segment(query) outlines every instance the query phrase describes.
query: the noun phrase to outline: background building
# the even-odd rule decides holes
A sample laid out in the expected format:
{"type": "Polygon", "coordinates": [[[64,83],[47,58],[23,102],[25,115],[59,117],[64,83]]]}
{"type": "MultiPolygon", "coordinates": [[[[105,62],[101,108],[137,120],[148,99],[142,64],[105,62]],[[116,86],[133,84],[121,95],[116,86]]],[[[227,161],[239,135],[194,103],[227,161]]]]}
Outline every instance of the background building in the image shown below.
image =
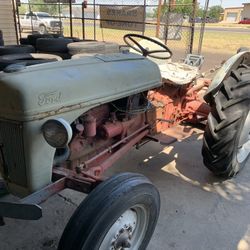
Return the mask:
{"type": "Polygon", "coordinates": [[[243,9],[241,16],[241,20],[250,19],[250,3],[243,3],[244,8],[243,9]]]}
{"type": "Polygon", "coordinates": [[[223,22],[232,23],[238,23],[241,19],[242,14],[243,10],[243,7],[232,7],[228,8],[225,8],[224,11],[223,22]]]}
{"type": "Polygon", "coordinates": [[[242,20],[249,19],[250,19],[250,3],[243,3],[243,7],[233,7],[225,8],[224,11],[222,21],[228,23],[237,23],[242,20]]]}
{"type": "Polygon", "coordinates": [[[4,41],[6,45],[11,44],[16,44],[17,42],[16,30],[15,21],[14,15],[13,6],[12,0],[1,0],[0,2],[1,7],[0,8],[0,30],[2,30],[3,34],[4,41]]]}

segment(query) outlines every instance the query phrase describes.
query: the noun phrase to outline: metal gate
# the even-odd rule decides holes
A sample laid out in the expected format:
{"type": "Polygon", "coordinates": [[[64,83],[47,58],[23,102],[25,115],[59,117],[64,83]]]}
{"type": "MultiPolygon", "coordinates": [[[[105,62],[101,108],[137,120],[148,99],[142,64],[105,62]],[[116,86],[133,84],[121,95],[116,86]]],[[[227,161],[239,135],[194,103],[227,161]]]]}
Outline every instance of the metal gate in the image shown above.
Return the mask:
{"type": "MultiPolygon", "coordinates": [[[[73,0],[29,0],[28,3],[23,3],[17,8],[18,12],[20,28],[21,30],[21,20],[25,15],[25,13],[36,12],[40,11],[49,13],[53,18],[62,20],[62,31],[65,36],[77,37],[84,40],[88,39],[95,40],[116,42],[120,44],[124,44],[123,40],[123,36],[128,33],[137,33],[152,37],[157,37],[163,41],[173,52],[175,58],[178,59],[184,58],[187,53],[192,53],[195,30],[194,29],[195,15],[197,4],[197,0],[192,0],[187,4],[178,4],[178,1],[172,0],[168,1],[156,0],[100,0],[84,1],[81,3],[77,3],[73,0]]],[[[20,32],[20,36],[24,37],[35,29],[27,31],[20,32]]]]}

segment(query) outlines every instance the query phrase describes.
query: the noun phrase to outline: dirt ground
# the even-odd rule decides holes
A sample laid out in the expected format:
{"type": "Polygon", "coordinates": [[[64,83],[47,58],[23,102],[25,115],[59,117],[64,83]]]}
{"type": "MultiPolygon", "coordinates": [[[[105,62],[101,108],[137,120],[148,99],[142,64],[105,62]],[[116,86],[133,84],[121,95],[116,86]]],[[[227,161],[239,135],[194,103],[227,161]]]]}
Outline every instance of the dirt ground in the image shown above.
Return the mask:
{"type": "MultiPolygon", "coordinates": [[[[147,249],[152,250],[165,250],[169,249],[188,250],[250,250],[250,218],[249,214],[250,202],[250,160],[244,170],[233,179],[223,180],[216,178],[204,167],[201,156],[202,134],[196,134],[181,142],[177,142],[171,146],[164,147],[157,143],[152,142],[146,145],[140,150],[133,149],[116,164],[109,173],[110,174],[126,171],[143,173],[152,181],[160,191],[161,199],[161,208],[160,217],[153,237],[147,249]]],[[[29,222],[25,221],[6,219],[6,226],[0,228],[0,250],[49,250],[56,249],[60,236],[68,220],[85,195],[71,190],[65,190],[46,201],[43,205],[43,218],[38,221],[29,222]]]]}

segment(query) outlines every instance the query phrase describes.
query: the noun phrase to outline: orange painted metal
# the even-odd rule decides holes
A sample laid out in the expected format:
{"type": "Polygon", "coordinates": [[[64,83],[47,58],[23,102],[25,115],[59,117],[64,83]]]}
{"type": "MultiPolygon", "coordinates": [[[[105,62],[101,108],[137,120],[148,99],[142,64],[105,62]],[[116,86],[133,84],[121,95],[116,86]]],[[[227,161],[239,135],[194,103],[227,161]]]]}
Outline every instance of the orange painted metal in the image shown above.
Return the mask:
{"type": "MultiPolygon", "coordinates": [[[[148,92],[148,98],[154,106],[155,110],[154,111],[155,115],[150,115],[151,119],[155,119],[156,121],[156,128],[155,132],[159,133],[184,121],[188,122],[197,123],[201,121],[206,119],[210,111],[210,107],[201,99],[199,92],[210,84],[210,80],[201,78],[203,79],[199,79],[195,85],[192,83],[188,85],[183,86],[171,84],[164,84],[161,88],[153,90],[148,92]]],[[[152,124],[152,120],[150,121],[152,124]]]]}

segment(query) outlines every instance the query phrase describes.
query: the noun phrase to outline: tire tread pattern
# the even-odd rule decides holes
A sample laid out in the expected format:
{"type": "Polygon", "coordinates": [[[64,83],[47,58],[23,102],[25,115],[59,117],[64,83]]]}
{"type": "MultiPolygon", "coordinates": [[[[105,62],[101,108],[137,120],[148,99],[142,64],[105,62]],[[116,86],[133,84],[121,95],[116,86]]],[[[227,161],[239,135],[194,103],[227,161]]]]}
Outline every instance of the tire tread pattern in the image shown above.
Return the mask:
{"type": "MultiPolygon", "coordinates": [[[[121,201],[121,197],[135,196],[136,196],[136,190],[138,186],[146,188],[146,190],[150,191],[153,198],[158,201],[156,207],[150,205],[155,208],[154,211],[155,214],[154,221],[150,221],[151,225],[151,229],[145,237],[143,244],[145,246],[140,249],[145,249],[145,247],[148,243],[150,239],[150,231],[153,231],[159,215],[160,203],[159,193],[148,179],[142,175],[133,173],[123,173],[112,177],[99,185],[90,193],[77,209],[69,221],[64,231],[58,246],[58,250],[69,250],[90,249],[89,243],[92,242],[92,249],[96,250],[95,244],[102,233],[101,227],[106,223],[100,223],[100,221],[105,222],[109,218],[110,214],[116,213],[116,211],[111,211],[111,209],[117,202],[121,201]],[[76,240],[80,237],[80,241],[76,240]]],[[[124,200],[124,204],[129,201],[124,200]]]]}
{"type": "Polygon", "coordinates": [[[245,65],[240,65],[236,70],[232,70],[231,73],[227,79],[225,79],[219,91],[215,95],[210,97],[211,112],[208,117],[208,120],[204,135],[202,151],[204,165],[215,174],[220,176],[231,177],[237,174],[241,167],[236,160],[236,154],[240,132],[246,117],[249,111],[250,103],[250,74],[249,67],[245,65]]]}

